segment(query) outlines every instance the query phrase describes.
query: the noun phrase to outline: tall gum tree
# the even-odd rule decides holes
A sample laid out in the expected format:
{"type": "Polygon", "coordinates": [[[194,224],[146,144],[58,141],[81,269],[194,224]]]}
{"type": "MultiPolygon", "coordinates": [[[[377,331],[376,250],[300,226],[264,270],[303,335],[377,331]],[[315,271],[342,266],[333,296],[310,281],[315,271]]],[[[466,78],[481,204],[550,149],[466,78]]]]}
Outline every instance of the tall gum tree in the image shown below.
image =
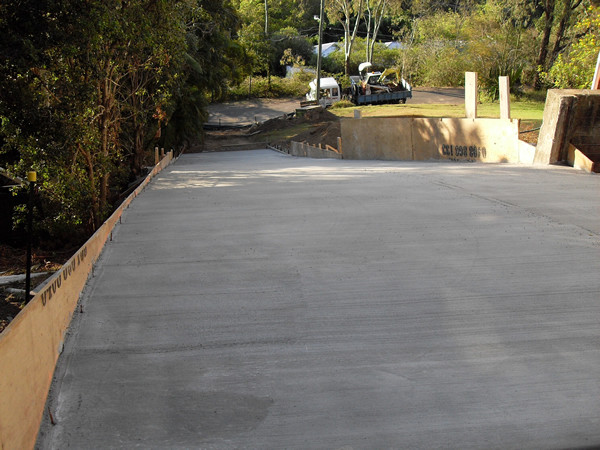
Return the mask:
{"type": "Polygon", "coordinates": [[[326,5],[325,7],[329,21],[333,23],[340,21],[344,31],[344,65],[345,75],[348,76],[350,71],[350,58],[355,40],[358,30],[360,21],[364,13],[364,4],[365,0],[326,0],[326,5]]]}
{"type": "Polygon", "coordinates": [[[367,31],[366,38],[366,62],[372,62],[375,45],[381,24],[388,6],[389,0],[365,0],[365,19],[367,31]]]}

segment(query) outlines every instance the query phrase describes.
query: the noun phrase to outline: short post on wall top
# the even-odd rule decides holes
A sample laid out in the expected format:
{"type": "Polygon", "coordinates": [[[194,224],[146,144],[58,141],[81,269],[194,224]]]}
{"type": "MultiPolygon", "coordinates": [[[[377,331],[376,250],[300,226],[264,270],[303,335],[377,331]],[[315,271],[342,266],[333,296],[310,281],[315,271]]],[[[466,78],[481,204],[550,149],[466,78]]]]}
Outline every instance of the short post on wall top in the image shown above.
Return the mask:
{"type": "Polygon", "coordinates": [[[499,76],[499,89],[500,111],[500,119],[511,119],[510,106],[510,80],[508,76],[499,76]]]}
{"type": "Polygon", "coordinates": [[[32,256],[32,235],[33,213],[35,189],[37,179],[37,175],[35,171],[29,171],[27,175],[27,179],[29,183],[29,189],[27,213],[27,238],[26,271],[25,294],[25,302],[27,303],[31,298],[31,278],[32,256]]]}
{"type": "Polygon", "coordinates": [[[478,72],[465,72],[465,112],[466,118],[475,119],[477,118],[478,90],[478,72]]]}

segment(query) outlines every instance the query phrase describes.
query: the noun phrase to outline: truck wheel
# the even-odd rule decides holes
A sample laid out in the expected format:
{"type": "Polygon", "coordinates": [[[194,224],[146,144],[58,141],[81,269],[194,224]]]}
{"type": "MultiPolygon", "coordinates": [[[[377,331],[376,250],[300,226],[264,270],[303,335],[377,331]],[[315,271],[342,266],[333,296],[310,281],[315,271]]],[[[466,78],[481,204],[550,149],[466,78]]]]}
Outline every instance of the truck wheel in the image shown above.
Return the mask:
{"type": "Polygon", "coordinates": [[[405,104],[406,102],[406,98],[402,98],[404,99],[399,99],[398,103],[401,104],[405,104]]]}

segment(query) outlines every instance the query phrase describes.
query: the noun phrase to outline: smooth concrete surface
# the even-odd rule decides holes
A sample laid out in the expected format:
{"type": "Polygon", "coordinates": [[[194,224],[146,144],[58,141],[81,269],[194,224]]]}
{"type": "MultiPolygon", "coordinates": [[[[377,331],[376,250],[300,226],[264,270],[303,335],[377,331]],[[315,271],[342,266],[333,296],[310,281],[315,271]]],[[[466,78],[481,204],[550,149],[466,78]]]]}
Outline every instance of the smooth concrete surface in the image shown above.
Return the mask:
{"type": "Polygon", "coordinates": [[[585,448],[600,445],[600,178],[565,167],[536,167],[440,162],[400,162],[299,159],[271,151],[186,154],[156,178],[126,211],[94,272],[59,363],[48,407],[57,425],[43,424],[38,448],[378,449],[383,448],[585,448]]]}

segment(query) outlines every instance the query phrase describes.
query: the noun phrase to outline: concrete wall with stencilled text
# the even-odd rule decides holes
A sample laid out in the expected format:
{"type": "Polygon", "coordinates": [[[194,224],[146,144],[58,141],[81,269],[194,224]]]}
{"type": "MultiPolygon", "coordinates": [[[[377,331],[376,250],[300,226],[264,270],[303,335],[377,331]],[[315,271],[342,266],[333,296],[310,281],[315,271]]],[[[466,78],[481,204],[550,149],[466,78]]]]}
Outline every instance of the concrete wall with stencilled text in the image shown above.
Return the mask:
{"type": "Polygon", "coordinates": [[[520,156],[518,134],[518,120],[498,119],[422,118],[389,117],[384,118],[372,118],[348,119],[341,120],[341,129],[344,159],[420,160],[440,160],[520,163],[524,157],[520,156]]]}
{"type": "Polygon", "coordinates": [[[124,210],[156,174],[170,163],[172,159],[171,151],[154,168],[144,181],[123,203],[71,259],[41,287],[37,291],[34,297],[0,335],[0,449],[30,449],[34,448],[47,397],[57,360],[62,350],[63,341],[80,296],[95,263],[124,210]]]}

